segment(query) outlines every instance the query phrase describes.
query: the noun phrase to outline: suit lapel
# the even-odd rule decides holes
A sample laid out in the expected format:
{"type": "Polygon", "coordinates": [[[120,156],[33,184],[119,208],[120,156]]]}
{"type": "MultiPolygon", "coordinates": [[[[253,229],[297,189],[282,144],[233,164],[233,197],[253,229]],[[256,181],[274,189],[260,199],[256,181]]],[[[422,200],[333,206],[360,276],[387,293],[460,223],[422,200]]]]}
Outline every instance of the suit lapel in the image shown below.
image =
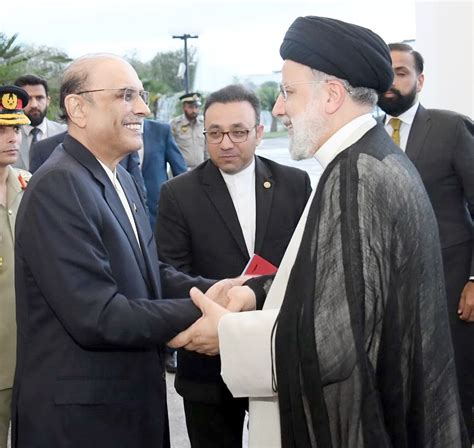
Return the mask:
{"type": "Polygon", "coordinates": [[[148,125],[147,120],[144,120],[143,125],[142,141],[143,143],[143,157],[142,164],[141,168],[142,172],[146,171],[146,168],[149,162],[148,157],[150,149],[153,145],[153,144],[150,140],[151,136],[151,132],[147,132],[148,125]]]}
{"type": "MultiPolygon", "coordinates": [[[[145,280],[147,281],[145,261],[129,220],[116,190],[103,168],[91,152],[85,148],[71,136],[66,135],[63,145],[65,150],[89,170],[98,182],[103,185],[104,196],[107,203],[123,230],[132,248],[135,257],[145,280]]],[[[123,182],[121,182],[122,187],[127,195],[123,182]]],[[[133,203],[130,206],[134,214],[134,208],[133,203]]],[[[123,181],[123,176],[118,180],[123,181]]],[[[126,189],[130,192],[130,187],[126,189]]]]}
{"type": "MultiPolygon", "coordinates": [[[[134,255],[142,273],[144,279],[147,281],[145,261],[129,220],[117,192],[111,183],[108,177],[103,181],[105,199],[123,230],[132,248],[134,255]]],[[[119,179],[123,188],[128,200],[127,192],[123,185],[123,176],[119,177],[119,179]]],[[[129,203],[133,214],[134,212],[134,205],[129,199],[129,203]]],[[[104,175],[107,176],[105,172],[104,175]]]]}
{"type": "Polygon", "coordinates": [[[201,180],[204,190],[215,207],[217,212],[221,217],[224,223],[227,227],[239,248],[247,259],[249,256],[242,231],[232,199],[229,193],[225,182],[217,167],[210,161],[208,161],[202,172],[201,180]]]}
{"type": "Polygon", "coordinates": [[[255,253],[259,254],[264,240],[272,205],[274,187],[274,183],[270,169],[257,156],[255,159],[255,179],[256,183],[255,187],[256,201],[256,225],[255,248],[255,253]]]}
{"type": "MultiPolygon", "coordinates": [[[[148,285],[150,286],[150,281],[156,298],[160,297],[160,291],[158,265],[157,260],[153,261],[150,254],[149,248],[150,244],[155,244],[146,212],[143,203],[138,194],[137,189],[131,177],[122,167],[118,167],[117,172],[120,182],[130,205],[136,226],[141,248],[140,254],[140,261],[145,262],[145,266],[140,265],[143,276],[148,285]]],[[[133,239],[136,241],[134,234],[133,239]]]]}
{"type": "Polygon", "coordinates": [[[423,148],[425,139],[431,126],[431,120],[428,112],[423,106],[419,105],[418,109],[415,115],[410,131],[407,142],[406,153],[410,160],[415,163],[420,155],[422,148],[423,148]]]}

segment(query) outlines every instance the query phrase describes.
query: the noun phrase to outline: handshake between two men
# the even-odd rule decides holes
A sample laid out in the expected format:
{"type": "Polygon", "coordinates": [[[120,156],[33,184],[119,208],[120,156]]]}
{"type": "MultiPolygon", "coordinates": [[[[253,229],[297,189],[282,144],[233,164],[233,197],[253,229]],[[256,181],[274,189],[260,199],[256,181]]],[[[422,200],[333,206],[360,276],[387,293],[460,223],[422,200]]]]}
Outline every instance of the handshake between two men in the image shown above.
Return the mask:
{"type": "Polygon", "coordinates": [[[194,286],[190,291],[190,296],[193,302],[202,311],[202,316],[192,325],[169,341],[167,345],[172,348],[182,348],[211,356],[219,354],[218,324],[222,316],[230,312],[251,311],[256,309],[256,298],[255,294],[251,288],[242,284],[252,276],[243,276],[233,279],[225,279],[218,282],[208,289],[205,294],[194,286]]]}

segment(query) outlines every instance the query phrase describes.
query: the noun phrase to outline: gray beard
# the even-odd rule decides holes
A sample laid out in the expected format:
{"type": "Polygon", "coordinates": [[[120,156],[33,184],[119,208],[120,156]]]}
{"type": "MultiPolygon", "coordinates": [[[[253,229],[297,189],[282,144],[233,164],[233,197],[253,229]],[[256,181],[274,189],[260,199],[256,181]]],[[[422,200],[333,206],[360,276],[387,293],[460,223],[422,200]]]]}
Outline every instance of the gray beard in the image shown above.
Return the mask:
{"type": "Polygon", "coordinates": [[[310,158],[314,156],[315,152],[319,149],[322,135],[325,127],[323,119],[319,116],[312,120],[309,119],[310,115],[306,111],[304,118],[300,123],[293,123],[293,135],[290,136],[290,142],[289,151],[293,160],[302,160],[310,158]]]}

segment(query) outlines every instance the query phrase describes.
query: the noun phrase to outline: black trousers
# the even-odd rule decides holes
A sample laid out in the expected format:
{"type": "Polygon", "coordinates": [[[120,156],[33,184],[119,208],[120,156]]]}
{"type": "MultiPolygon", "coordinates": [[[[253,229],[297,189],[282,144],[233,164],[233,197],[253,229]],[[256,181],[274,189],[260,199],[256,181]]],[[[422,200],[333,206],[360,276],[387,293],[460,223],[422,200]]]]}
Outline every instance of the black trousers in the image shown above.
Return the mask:
{"type": "Polygon", "coordinates": [[[472,441],[474,438],[473,416],[474,398],[474,323],[470,323],[460,320],[457,313],[461,293],[470,276],[470,268],[472,252],[472,243],[468,242],[447,248],[442,250],[447,296],[447,305],[455,359],[460,399],[464,418],[468,431],[472,441]]]}
{"type": "Polygon", "coordinates": [[[192,401],[184,399],[184,408],[185,412],[187,429],[192,448],[242,448],[243,425],[245,416],[245,412],[248,407],[248,400],[243,398],[237,398],[226,397],[217,404],[211,404],[192,401]]]}

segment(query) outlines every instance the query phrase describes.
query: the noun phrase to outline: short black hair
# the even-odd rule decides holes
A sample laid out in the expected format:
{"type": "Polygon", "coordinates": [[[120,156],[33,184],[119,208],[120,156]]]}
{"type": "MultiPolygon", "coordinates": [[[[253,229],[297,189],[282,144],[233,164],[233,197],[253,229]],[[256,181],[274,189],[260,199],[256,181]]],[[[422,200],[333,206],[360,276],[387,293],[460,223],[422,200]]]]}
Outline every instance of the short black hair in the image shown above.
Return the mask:
{"type": "Polygon", "coordinates": [[[233,84],[225,87],[212,93],[207,97],[204,108],[203,113],[205,115],[208,108],[215,103],[222,103],[247,102],[251,105],[255,112],[256,120],[256,125],[260,125],[260,117],[261,107],[259,98],[253,91],[240,84],[233,84]]]}
{"type": "Polygon", "coordinates": [[[418,75],[422,73],[424,69],[424,60],[422,56],[419,52],[415,50],[409,45],[405,43],[392,43],[388,44],[390,51],[398,51],[410,53],[414,58],[415,65],[415,69],[418,75]]]}
{"type": "Polygon", "coordinates": [[[47,97],[49,94],[49,90],[47,81],[45,79],[35,75],[31,74],[27,74],[19,77],[14,81],[14,85],[18,86],[19,87],[23,87],[29,85],[35,86],[36,85],[41,85],[44,87],[47,97]]]}

